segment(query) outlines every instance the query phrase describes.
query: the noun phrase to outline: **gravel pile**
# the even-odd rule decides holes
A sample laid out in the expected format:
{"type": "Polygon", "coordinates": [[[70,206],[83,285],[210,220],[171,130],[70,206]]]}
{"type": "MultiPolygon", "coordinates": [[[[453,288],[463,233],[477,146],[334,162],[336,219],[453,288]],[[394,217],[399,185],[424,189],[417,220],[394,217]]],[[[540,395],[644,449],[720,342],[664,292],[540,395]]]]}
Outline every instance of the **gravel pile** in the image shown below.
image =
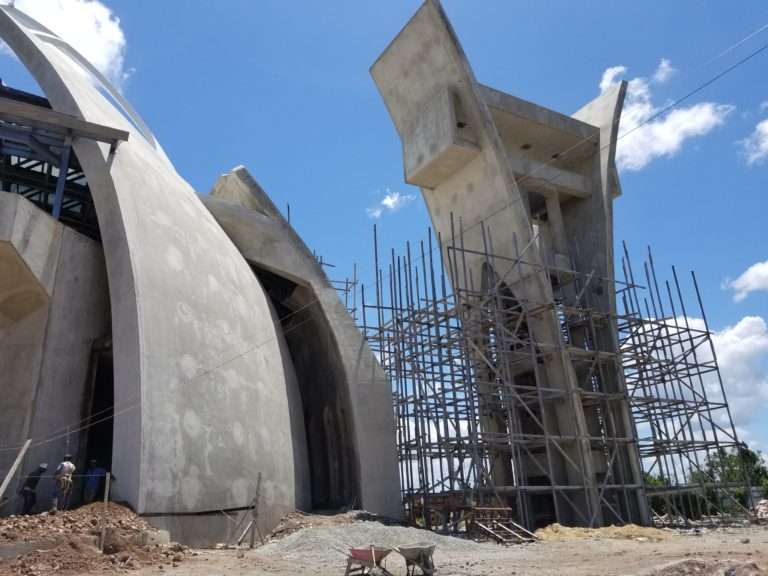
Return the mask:
{"type": "Polygon", "coordinates": [[[293,533],[277,541],[271,542],[252,552],[259,556],[278,556],[285,559],[306,560],[314,559],[324,563],[337,562],[345,557],[343,553],[351,546],[364,547],[371,545],[386,547],[393,547],[416,543],[433,543],[437,545],[436,554],[443,550],[449,550],[453,553],[459,553],[463,551],[483,551],[489,553],[500,552],[504,548],[493,544],[475,542],[454,537],[440,535],[421,529],[383,524],[379,522],[355,522],[355,523],[325,526],[316,526],[293,533]]]}

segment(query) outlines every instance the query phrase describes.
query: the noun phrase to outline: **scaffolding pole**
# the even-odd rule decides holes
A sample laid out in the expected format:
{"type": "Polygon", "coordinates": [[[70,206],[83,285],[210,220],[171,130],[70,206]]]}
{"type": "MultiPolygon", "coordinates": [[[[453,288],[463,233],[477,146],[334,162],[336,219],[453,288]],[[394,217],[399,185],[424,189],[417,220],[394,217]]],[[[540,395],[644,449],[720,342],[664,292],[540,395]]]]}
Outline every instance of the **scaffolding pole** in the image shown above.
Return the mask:
{"type": "Polygon", "coordinates": [[[646,289],[636,283],[626,248],[622,259],[623,281],[603,277],[598,269],[588,273],[549,264],[533,265],[524,255],[531,246],[516,247],[515,259],[494,254],[492,232],[481,222],[482,251],[464,247],[463,226],[451,224],[451,238],[434,238],[431,232],[417,247],[408,244],[402,257],[392,251],[383,263],[374,227],[375,301],[355,303],[365,336],[382,363],[393,389],[403,506],[410,520],[430,528],[456,531],[471,528],[474,510],[508,510],[510,522],[531,530],[552,523],[588,526],[647,522],[651,509],[657,522],[675,524],[745,512],[737,490],[749,489],[744,467],[727,479],[717,474],[717,464],[741,450],[726,399],[698,289],[693,279],[702,322],[689,319],[675,269],[672,283],[658,280],[650,251],[644,269],[646,289]],[[572,367],[576,385],[554,380],[547,364],[558,360],[572,367]],[[541,318],[555,318],[560,331],[555,339],[541,338],[541,318]],[[545,277],[552,291],[542,294],[532,289],[534,277],[545,277]],[[615,289],[615,308],[600,297],[605,289],[615,289]]]}

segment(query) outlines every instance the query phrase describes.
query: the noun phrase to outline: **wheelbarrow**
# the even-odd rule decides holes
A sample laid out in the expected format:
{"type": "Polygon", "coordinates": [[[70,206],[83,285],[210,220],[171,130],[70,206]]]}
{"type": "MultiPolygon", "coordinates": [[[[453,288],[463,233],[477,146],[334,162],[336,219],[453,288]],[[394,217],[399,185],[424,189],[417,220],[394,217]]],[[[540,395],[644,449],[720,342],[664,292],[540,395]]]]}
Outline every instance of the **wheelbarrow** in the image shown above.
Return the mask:
{"type": "Polygon", "coordinates": [[[371,574],[373,575],[378,574],[384,576],[392,576],[381,564],[382,560],[393,550],[388,548],[373,546],[367,546],[369,547],[359,548],[350,547],[347,556],[347,567],[345,572],[345,576],[359,576],[371,574]]]}
{"type": "Polygon", "coordinates": [[[432,576],[435,572],[433,556],[436,545],[429,543],[415,543],[394,548],[405,559],[407,572],[408,576],[413,576],[417,567],[421,570],[422,574],[426,576],[432,576]]]}

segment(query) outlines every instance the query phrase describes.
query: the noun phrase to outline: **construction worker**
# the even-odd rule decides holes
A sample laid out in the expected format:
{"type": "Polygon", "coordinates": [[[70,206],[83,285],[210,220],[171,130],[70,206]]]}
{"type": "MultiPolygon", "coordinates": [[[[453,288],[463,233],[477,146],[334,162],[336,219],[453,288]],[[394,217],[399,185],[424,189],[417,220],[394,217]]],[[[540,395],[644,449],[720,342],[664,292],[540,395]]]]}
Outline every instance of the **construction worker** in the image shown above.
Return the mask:
{"type": "Polygon", "coordinates": [[[104,468],[98,466],[98,461],[95,459],[91,459],[89,467],[85,474],[84,483],[84,500],[86,504],[92,503],[96,497],[100,487],[102,479],[106,476],[107,472],[104,468]]]}
{"type": "MultiPolygon", "coordinates": [[[[72,476],[76,467],[71,461],[72,456],[69,454],[65,454],[64,458],[57,468],[54,477],[54,488],[51,512],[57,512],[59,501],[59,497],[68,497],[70,493],[72,485],[72,476]]],[[[64,507],[66,507],[66,501],[64,501],[64,507]]]]}
{"type": "Polygon", "coordinates": [[[33,508],[37,502],[36,491],[37,486],[41,477],[48,470],[48,464],[44,462],[39,464],[38,468],[27,476],[19,490],[19,493],[22,497],[24,501],[22,509],[22,515],[30,515],[33,508]]]}

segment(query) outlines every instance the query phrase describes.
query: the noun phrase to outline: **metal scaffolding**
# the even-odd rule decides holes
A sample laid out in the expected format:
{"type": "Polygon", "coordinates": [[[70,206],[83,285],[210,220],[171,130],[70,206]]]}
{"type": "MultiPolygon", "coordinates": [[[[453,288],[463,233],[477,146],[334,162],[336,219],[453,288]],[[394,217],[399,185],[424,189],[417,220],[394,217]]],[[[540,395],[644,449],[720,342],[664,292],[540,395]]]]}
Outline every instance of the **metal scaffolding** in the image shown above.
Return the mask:
{"type": "Polygon", "coordinates": [[[682,523],[715,515],[721,518],[745,513],[751,491],[748,476],[741,458],[742,445],[739,441],[729,408],[695,274],[691,273],[691,283],[696,296],[697,318],[692,318],[686,308],[677,271],[672,267],[672,282],[658,280],[650,248],[643,267],[645,291],[636,284],[628,253],[625,246],[622,267],[626,282],[618,298],[624,311],[618,320],[622,350],[623,366],[635,424],[641,433],[638,445],[646,475],[648,495],[658,522],[666,524],[682,523]],[[722,469],[729,458],[733,461],[727,470],[722,469]]]}
{"type": "Polygon", "coordinates": [[[73,139],[89,140],[109,144],[108,162],[110,162],[120,142],[128,139],[128,132],[87,122],[53,110],[45,98],[3,86],[0,81],[0,191],[19,194],[63,224],[97,241],[101,239],[99,225],[92,195],[85,174],[73,150],[73,139]]]}
{"type": "Polygon", "coordinates": [[[534,271],[518,250],[515,260],[494,255],[489,233],[482,229],[485,246],[481,251],[466,249],[461,231],[448,238],[429,237],[415,248],[409,244],[403,256],[391,252],[383,269],[374,227],[376,274],[375,295],[363,295],[357,311],[362,330],[392,382],[403,501],[407,517],[428,527],[458,530],[488,527],[483,522],[507,510],[508,527],[531,530],[552,523],[587,526],[648,522],[650,506],[657,521],[681,522],[738,508],[733,490],[744,485],[744,478],[724,480],[713,473],[716,458],[740,449],[724,393],[709,332],[694,279],[703,325],[694,326],[688,318],[676,272],[663,300],[652,261],[645,268],[648,290],[637,285],[625,250],[622,281],[549,265],[534,271]],[[579,386],[559,386],[542,374],[546,362],[555,354],[564,355],[573,367],[579,386]],[[542,314],[556,314],[560,327],[559,342],[542,341],[531,327],[542,314]],[[552,284],[552,295],[526,293],[527,276],[544,271],[552,284]],[[599,294],[614,287],[621,312],[601,309],[599,294]],[[466,260],[471,259],[494,273],[475,279],[466,260]]]}

